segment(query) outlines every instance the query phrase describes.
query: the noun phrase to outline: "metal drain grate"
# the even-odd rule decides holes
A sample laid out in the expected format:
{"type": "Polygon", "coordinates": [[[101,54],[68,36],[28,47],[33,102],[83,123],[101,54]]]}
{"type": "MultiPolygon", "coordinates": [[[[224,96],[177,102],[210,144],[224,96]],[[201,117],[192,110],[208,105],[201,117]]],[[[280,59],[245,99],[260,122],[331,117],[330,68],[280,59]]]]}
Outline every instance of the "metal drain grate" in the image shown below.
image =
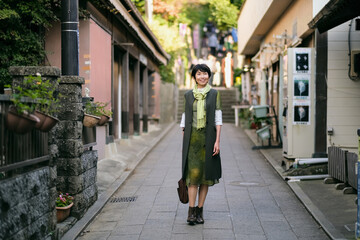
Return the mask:
{"type": "Polygon", "coordinates": [[[110,203],[125,202],[135,202],[137,200],[137,196],[132,196],[134,197],[115,197],[110,200],[110,203]]]}

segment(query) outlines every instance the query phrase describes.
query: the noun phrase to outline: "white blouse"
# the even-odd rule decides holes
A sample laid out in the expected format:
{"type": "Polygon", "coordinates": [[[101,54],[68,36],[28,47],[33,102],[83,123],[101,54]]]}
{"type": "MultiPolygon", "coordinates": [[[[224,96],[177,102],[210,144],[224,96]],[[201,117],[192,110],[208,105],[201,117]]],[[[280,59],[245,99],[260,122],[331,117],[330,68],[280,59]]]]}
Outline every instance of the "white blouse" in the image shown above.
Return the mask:
{"type": "MultiPolygon", "coordinates": [[[[222,111],[220,110],[215,110],[215,125],[223,125],[222,118],[222,111]]],[[[185,113],[182,113],[182,119],[181,117],[180,127],[184,128],[185,126],[185,113]]]]}

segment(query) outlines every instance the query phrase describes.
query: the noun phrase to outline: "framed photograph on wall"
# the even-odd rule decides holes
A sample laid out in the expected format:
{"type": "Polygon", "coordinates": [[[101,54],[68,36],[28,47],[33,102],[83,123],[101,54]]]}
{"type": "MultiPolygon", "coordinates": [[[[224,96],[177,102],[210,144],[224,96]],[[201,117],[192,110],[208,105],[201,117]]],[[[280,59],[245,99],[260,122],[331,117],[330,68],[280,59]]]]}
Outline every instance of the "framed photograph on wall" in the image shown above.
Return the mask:
{"type": "Polygon", "coordinates": [[[306,48],[296,48],[294,52],[294,73],[310,73],[311,71],[311,62],[310,49],[306,48]]]}
{"type": "Polygon", "coordinates": [[[294,76],[293,83],[294,83],[293,88],[294,89],[293,94],[294,99],[310,99],[310,79],[310,75],[306,74],[304,74],[300,75],[294,76]]]}
{"type": "Polygon", "coordinates": [[[293,124],[296,125],[310,125],[310,105],[309,103],[301,102],[294,102],[293,111],[294,116],[293,117],[293,124]]]}

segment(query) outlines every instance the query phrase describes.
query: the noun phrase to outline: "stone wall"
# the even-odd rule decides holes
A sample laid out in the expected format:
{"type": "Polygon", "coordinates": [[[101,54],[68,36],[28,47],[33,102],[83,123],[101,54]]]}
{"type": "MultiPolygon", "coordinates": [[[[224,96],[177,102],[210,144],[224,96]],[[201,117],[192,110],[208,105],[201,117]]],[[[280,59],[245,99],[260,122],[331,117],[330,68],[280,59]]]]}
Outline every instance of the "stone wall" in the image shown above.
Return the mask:
{"type": "MultiPolygon", "coordinates": [[[[47,166],[33,166],[31,171],[17,169],[17,175],[0,181],[0,239],[47,239],[55,237],[56,223],[56,211],[55,207],[56,191],[56,170],[55,161],[58,151],[54,139],[54,131],[52,130],[48,133],[49,139],[48,145],[50,159],[47,166]]],[[[50,80],[53,84],[57,85],[57,80],[60,75],[60,69],[53,67],[21,67],[18,66],[9,68],[10,73],[13,77],[13,86],[17,85],[22,83],[24,76],[41,74],[43,80],[50,80]]]]}
{"type": "Polygon", "coordinates": [[[176,108],[177,106],[176,104],[177,96],[175,96],[175,88],[176,86],[172,83],[161,82],[160,91],[160,123],[169,123],[174,121],[175,119],[176,108]]]}
{"type": "Polygon", "coordinates": [[[60,76],[60,69],[52,67],[11,67],[10,72],[13,76],[13,86],[21,84],[24,76],[40,74],[44,80],[50,79],[52,83],[57,85],[60,96],[60,105],[59,112],[55,115],[60,121],[49,133],[49,149],[50,159],[47,166],[34,166],[31,170],[23,171],[11,178],[0,180],[0,239],[54,239],[61,238],[57,230],[57,226],[55,202],[58,192],[68,193],[74,197],[74,205],[71,209],[71,215],[79,220],[97,199],[97,188],[96,183],[98,151],[85,150],[82,142],[83,116],[83,109],[81,92],[84,79],[76,76],[62,76],[59,83],[57,80],[60,76]]]}
{"type": "Polygon", "coordinates": [[[60,82],[59,88],[61,104],[60,111],[58,115],[60,122],[56,127],[57,145],[59,149],[59,157],[57,160],[57,190],[74,196],[74,205],[71,210],[71,215],[78,219],[82,217],[90,206],[97,200],[97,188],[96,184],[97,162],[97,151],[87,150],[85,152],[82,140],[82,130],[83,126],[82,121],[83,117],[82,92],[82,85],[85,79],[75,76],[62,76],[60,82]]]}
{"type": "Polygon", "coordinates": [[[12,239],[16,240],[29,239],[44,239],[54,234],[56,226],[55,198],[56,194],[54,183],[51,176],[50,167],[43,167],[9,179],[2,180],[0,184],[0,239],[12,239]]]}

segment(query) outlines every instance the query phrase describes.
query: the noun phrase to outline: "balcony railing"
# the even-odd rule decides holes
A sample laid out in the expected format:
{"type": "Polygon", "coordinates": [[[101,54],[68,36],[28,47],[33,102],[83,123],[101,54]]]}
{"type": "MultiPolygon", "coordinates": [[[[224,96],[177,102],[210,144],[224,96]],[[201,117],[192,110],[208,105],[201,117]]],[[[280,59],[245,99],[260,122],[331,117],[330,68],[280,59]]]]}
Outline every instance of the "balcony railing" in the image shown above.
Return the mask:
{"type": "Polygon", "coordinates": [[[6,114],[11,104],[10,96],[4,95],[0,95],[0,178],[9,175],[11,175],[20,169],[26,167],[41,163],[49,160],[50,159],[48,147],[48,133],[44,133],[39,131],[35,129],[31,130],[31,132],[21,135],[8,130],[5,123],[6,119],[6,114]]]}

